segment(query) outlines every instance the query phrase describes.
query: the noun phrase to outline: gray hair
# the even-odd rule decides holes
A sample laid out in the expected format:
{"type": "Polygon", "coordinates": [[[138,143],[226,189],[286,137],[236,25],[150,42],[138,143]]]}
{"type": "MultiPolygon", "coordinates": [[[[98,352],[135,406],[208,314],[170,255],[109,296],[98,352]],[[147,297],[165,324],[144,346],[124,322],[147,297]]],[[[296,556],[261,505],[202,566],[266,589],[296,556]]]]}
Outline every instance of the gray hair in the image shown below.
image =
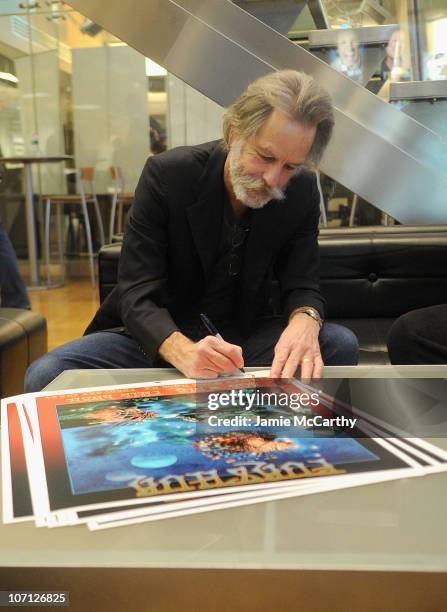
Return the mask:
{"type": "Polygon", "coordinates": [[[311,76],[304,73],[292,70],[282,70],[265,75],[252,82],[236,101],[226,109],[223,118],[223,132],[225,148],[229,149],[231,131],[245,140],[255,135],[258,130],[268,118],[274,109],[278,109],[306,127],[315,126],[316,130],[315,138],[306,162],[311,165],[318,164],[331,137],[334,123],[334,116],[331,98],[325,89],[319,86],[311,76]]]}

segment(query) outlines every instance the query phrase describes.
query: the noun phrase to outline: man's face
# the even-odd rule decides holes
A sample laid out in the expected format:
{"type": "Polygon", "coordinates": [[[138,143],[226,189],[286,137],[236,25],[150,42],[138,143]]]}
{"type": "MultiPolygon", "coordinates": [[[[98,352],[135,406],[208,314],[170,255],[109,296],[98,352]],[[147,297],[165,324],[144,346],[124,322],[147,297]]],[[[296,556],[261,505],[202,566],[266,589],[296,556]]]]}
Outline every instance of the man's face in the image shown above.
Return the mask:
{"type": "Polygon", "coordinates": [[[359,56],[359,52],[358,41],[356,38],[354,33],[347,31],[342,31],[339,33],[338,38],[337,51],[341,61],[345,66],[349,68],[355,65],[358,60],[359,56]]]}
{"type": "Polygon", "coordinates": [[[296,172],[306,159],[312,146],[315,136],[316,128],[299,124],[284,113],[275,109],[254,136],[246,141],[235,138],[231,144],[229,154],[229,175],[232,187],[237,200],[251,208],[261,208],[272,199],[280,200],[284,198],[284,191],[288,181],[296,172]]]}
{"type": "Polygon", "coordinates": [[[401,33],[398,29],[391,34],[388,42],[386,50],[387,55],[389,58],[394,60],[396,53],[396,48],[399,43],[399,51],[400,53],[402,41],[401,37],[401,33]]]}

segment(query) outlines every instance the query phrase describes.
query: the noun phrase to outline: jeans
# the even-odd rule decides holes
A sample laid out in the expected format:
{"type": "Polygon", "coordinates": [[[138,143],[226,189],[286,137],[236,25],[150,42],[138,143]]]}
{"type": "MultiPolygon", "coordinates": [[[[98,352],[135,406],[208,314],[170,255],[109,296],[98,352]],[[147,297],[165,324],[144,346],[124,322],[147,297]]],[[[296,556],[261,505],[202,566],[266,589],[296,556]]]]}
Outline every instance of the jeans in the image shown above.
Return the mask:
{"type": "MultiPolygon", "coordinates": [[[[102,331],[83,337],[57,348],[38,359],[28,367],[25,379],[25,392],[38,392],[65,370],[99,368],[109,369],[118,368],[135,368],[168,367],[160,358],[152,363],[145,355],[137,342],[127,334],[109,331],[102,331]]],[[[240,345],[243,350],[244,362],[246,366],[268,366],[272,363],[275,346],[283,329],[282,321],[278,317],[259,319],[249,337],[243,340],[231,324],[218,327],[225,340],[240,345]]],[[[337,324],[325,323],[321,329],[319,338],[320,348],[325,365],[356,365],[358,361],[358,342],[356,336],[348,329],[337,324]]],[[[197,327],[181,329],[188,336],[196,341],[207,334],[197,327]]]]}
{"type": "Polygon", "coordinates": [[[0,222],[0,307],[21,308],[30,309],[30,303],[27,292],[26,287],[20,274],[16,254],[12,244],[2,224],[0,222]]]}
{"type": "Polygon", "coordinates": [[[388,338],[388,349],[391,363],[408,365],[417,364],[447,364],[447,304],[440,304],[411,311],[399,317],[392,325],[388,338]]]}

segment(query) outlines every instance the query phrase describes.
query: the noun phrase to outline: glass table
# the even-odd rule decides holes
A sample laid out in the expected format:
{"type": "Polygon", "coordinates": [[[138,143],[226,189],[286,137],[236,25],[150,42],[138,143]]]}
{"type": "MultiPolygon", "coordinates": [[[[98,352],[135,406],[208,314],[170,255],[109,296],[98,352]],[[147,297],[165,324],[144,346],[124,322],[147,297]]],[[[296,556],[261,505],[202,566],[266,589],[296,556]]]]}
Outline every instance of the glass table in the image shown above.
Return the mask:
{"type": "MultiPolygon", "coordinates": [[[[119,599],[125,591],[135,604],[128,609],[140,609],[148,588],[154,588],[157,601],[163,601],[167,606],[141,609],[202,609],[199,604],[206,595],[214,598],[226,586],[226,600],[230,609],[233,595],[246,600],[247,604],[270,601],[274,593],[282,604],[274,610],[315,609],[333,608],[334,597],[344,597],[347,604],[340,609],[371,609],[446,609],[441,603],[447,596],[444,573],[447,569],[447,473],[383,483],[236,508],[90,533],[84,526],[39,530],[31,523],[0,525],[0,568],[1,588],[56,589],[66,584],[85,597],[89,584],[97,580],[119,599]],[[196,585],[197,607],[180,604],[184,592],[191,593],[192,584],[196,585]],[[397,607],[378,605],[381,600],[390,604],[395,601],[397,607]],[[143,589],[138,588],[137,576],[143,580],[143,589]]],[[[46,388],[52,390],[179,378],[177,371],[165,369],[66,371],[46,388]]],[[[325,367],[324,378],[447,379],[447,366],[325,367]]],[[[102,610],[100,585],[95,595],[96,604],[83,609],[102,610]]],[[[447,450],[447,437],[432,440],[447,450]]]]}

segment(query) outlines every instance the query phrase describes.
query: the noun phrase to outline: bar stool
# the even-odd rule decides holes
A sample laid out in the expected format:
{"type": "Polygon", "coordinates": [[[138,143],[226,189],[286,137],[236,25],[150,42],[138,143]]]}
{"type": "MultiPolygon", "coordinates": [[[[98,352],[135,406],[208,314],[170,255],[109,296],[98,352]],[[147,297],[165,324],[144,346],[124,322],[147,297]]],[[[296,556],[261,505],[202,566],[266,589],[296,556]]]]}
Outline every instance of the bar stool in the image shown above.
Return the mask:
{"type": "Polygon", "coordinates": [[[122,233],[123,229],[123,221],[124,217],[123,213],[124,205],[132,205],[134,198],[134,192],[124,192],[124,179],[121,167],[117,166],[110,166],[110,171],[112,179],[112,199],[109,230],[109,241],[112,242],[114,234],[116,210],[118,205],[118,218],[117,229],[118,233],[122,233]]]}
{"type": "Polygon", "coordinates": [[[93,246],[92,235],[88,212],[87,204],[93,204],[99,228],[101,247],[105,242],[104,228],[93,183],[94,175],[94,168],[90,167],[83,167],[79,171],[75,170],[72,172],[78,177],[79,190],[79,194],[73,194],[47,195],[43,196],[45,203],[45,260],[47,271],[47,281],[49,285],[51,281],[50,262],[50,232],[51,210],[52,204],[59,205],[56,209],[57,217],[57,234],[59,254],[59,258],[61,266],[62,284],[64,283],[64,240],[62,224],[62,212],[65,204],[78,205],[82,206],[82,213],[84,222],[92,286],[95,286],[95,272],[93,246]]]}

